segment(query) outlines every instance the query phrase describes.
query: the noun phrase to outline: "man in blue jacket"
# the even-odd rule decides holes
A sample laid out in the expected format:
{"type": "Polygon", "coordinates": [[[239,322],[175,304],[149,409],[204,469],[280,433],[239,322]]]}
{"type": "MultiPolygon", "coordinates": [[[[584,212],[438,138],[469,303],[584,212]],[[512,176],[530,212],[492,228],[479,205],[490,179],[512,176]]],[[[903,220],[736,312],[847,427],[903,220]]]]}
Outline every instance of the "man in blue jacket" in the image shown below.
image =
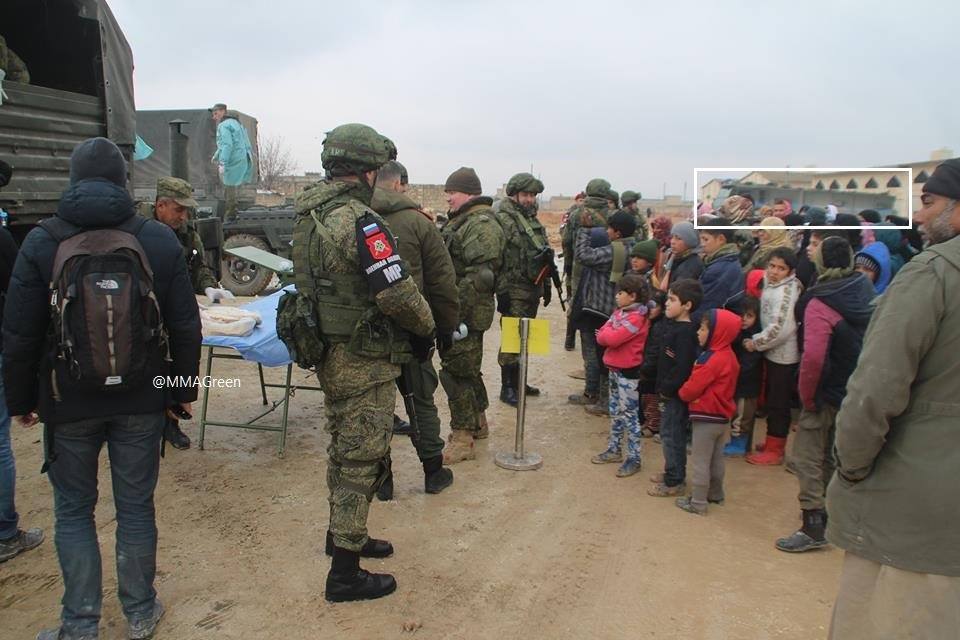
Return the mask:
{"type": "Polygon", "coordinates": [[[226,104],[218,103],[211,108],[212,118],[217,124],[216,137],[217,149],[212,160],[218,164],[220,173],[225,189],[225,208],[224,221],[228,222],[236,217],[239,186],[251,182],[253,178],[253,156],[251,143],[247,132],[237,117],[236,112],[228,110],[226,104]]]}
{"type": "Polygon", "coordinates": [[[721,226],[731,226],[731,221],[721,217],[700,225],[699,238],[703,253],[704,270],[700,277],[703,293],[702,301],[691,320],[696,324],[703,313],[711,309],[723,308],[739,314],[740,303],[744,290],[744,277],[739,260],[739,248],[734,239],[735,230],[715,228],[721,226]]]}
{"type": "Polygon", "coordinates": [[[64,367],[56,365],[56,345],[48,338],[51,319],[49,290],[58,242],[47,228],[37,227],[27,235],[16,261],[7,294],[3,328],[3,375],[9,412],[21,426],[45,423],[46,458],[54,494],[55,543],[64,581],[60,628],[40,632],[38,640],[97,638],[102,599],[101,559],[94,516],[97,499],[97,469],[100,450],[107,444],[116,506],[116,557],[119,595],[131,638],[150,638],[164,610],[155,592],[157,531],[153,497],[158,477],[161,434],[168,409],[189,413],[198,391],[192,384],[166,389],[155,378],[197,379],[201,338],[199,315],[182,250],[174,232],[157,220],[135,220],[134,204],[126,189],[127,167],[117,146],[105,138],[91,138],[76,146],[70,160],[70,185],[63,194],[54,220],[56,227],[74,234],[91,229],[120,228],[136,236],[152,271],[154,293],[169,341],[169,363],[158,347],[149,350],[143,383],[121,391],[90,391],[56,380],[64,367]]]}

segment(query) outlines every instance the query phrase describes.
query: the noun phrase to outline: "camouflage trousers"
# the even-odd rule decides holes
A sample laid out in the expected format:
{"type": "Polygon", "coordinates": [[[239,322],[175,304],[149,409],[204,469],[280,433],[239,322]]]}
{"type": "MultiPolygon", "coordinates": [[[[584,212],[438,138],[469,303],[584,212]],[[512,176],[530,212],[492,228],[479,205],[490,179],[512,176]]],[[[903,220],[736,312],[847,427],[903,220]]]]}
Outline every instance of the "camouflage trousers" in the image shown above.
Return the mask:
{"type": "Polygon", "coordinates": [[[451,429],[475,431],[479,428],[479,415],[488,408],[489,403],[481,371],[483,352],[483,332],[471,332],[464,339],[454,343],[452,347],[441,354],[441,370],[439,375],[440,381],[448,397],[451,419],[451,429]]]}
{"type": "Polygon", "coordinates": [[[238,206],[238,198],[239,186],[233,186],[225,185],[224,189],[225,199],[224,222],[228,222],[236,218],[238,206]]]}
{"type": "Polygon", "coordinates": [[[330,518],[329,528],[336,546],[358,552],[368,539],[366,525],[371,499],[383,478],[392,435],[392,420],[396,397],[396,387],[392,380],[377,385],[357,395],[339,399],[325,397],[327,429],[331,436],[328,452],[327,480],[329,492],[330,518]]]}
{"type": "MultiPolygon", "coordinates": [[[[531,318],[536,318],[539,307],[540,296],[539,291],[527,293],[525,297],[519,299],[518,294],[524,292],[511,291],[510,308],[510,312],[506,317],[531,318]]],[[[519,354],[501,352],[498,353],[498,364],[501,366],[519,364],[519,354]]]]}
{"type": "Polygon", "coordinates": [[[624,435],[626,435],[627,451],[627,459],[636,461],[640,460],[642,444],[641,423],[639,412],[638,379],[625,377],[618,371],[611,371],[609,375],[609,400],[608,407],[611,423],[607,450],[621,452],[624,435]]]}

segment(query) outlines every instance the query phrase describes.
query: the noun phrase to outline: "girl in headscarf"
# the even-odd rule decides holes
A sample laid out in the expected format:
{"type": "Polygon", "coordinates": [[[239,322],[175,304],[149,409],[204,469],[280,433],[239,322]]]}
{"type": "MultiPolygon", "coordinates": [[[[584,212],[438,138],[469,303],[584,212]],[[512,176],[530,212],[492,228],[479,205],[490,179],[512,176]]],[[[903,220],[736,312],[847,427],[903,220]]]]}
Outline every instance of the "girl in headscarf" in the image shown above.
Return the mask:
{"type": "Polygon", "coordinates": [[[796,250],[794,243],[785,227],[783,220],[771,216],[763,219],[760,225],[756,232],[759,241],[759,245],[745,271],[756,269],[765,269],[768,256],[776,247],[787,247],[796,250]]]}
{"type": "Polygon", "coordinates": [[[660,283],[665,274],[665,265],[666,261],[665,256],[669,248],[672,229],[672,223],[671,219],[665,216],[659,216],[650,221],[652,236],[658,243],[658,250],[657,259],[651,274],[651,282],[655,288],[659,288],[660,283]]]}
{"type": "Polygon", "coordinates": [[[740,195],[735,195],[727,198],[721,206],[720,210],[721,216],[725,218],[735,225],[743,224],[747,224],[753,212],[753,202],[749,199],[740,195]]]}

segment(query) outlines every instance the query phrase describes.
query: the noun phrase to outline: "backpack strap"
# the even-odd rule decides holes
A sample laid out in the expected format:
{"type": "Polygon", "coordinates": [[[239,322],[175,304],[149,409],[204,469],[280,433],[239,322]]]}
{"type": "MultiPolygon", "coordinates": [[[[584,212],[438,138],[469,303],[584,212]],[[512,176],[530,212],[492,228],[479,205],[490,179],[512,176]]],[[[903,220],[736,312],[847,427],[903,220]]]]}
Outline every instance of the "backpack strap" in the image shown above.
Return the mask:
{"type": "Polygon", "coordinates": [[[78,233],[82,232],[84,229],[65,220],[59,217],[54,216],[42,220],[38,223],[58,244],[78,233]]]}

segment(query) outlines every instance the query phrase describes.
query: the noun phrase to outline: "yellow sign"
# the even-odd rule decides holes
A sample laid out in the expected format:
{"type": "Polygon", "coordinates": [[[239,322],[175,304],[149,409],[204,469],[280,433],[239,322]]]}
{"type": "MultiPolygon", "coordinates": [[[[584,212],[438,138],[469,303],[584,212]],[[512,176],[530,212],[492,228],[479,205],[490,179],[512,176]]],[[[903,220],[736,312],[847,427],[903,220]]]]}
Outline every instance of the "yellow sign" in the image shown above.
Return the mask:
{"type": "MultiPolygon", "coordinates": [[[[528,341],[528,353],[538,355],[548,355],[550,351],[550,341],[549,322],[544,319],[531,319],[529,328],[528,341]]],[[[501,329],[502,337],[501,350],[505,353],[520,353],[520,337],[519,318],[511,317],[501,317],[501,329]]]]}

